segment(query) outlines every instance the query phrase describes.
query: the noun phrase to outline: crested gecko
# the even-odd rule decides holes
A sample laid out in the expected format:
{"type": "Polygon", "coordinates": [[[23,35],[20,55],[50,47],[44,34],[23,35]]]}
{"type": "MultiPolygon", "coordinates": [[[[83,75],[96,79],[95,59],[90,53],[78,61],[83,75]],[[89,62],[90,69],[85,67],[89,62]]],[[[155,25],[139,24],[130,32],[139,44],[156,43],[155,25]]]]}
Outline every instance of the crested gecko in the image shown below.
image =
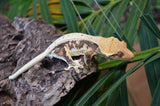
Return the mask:
{"type": "Polygon", "coordinates": [[[21,74],[26,71],[33,66],[42,60],[47,56],[51,58],[54,57],[60,59],[64,61],[68,64],[68,69],[72,67],[76,69],[79,67],[79,64],[71,58],[74,56],[84,55],[84,59],[86,64],[89,64],[87,60],[91,58],[93,57],[91,56],[97,55],[97,54],[103,57],[110,58],[114,58],[130,60],[131,59],[135,56],[134,55],[127,47],[127,45],[124,41],[120,41],[116,38],[112,37],[106,38],[98,36],[93,36],[81,33],[69,33],[71,34],[66,34],[62,36],[56,40],[51,44],[49,46],[46,50],[37,56],[27,63],[21,68],[16,72],[13,75],[9,76],[9,79],[12,80],[16,78],[21,74]],[[61,44],[61,48],[60,46],[61,44]],[[65,47],[62,47],[63,46],[65,47]]]}

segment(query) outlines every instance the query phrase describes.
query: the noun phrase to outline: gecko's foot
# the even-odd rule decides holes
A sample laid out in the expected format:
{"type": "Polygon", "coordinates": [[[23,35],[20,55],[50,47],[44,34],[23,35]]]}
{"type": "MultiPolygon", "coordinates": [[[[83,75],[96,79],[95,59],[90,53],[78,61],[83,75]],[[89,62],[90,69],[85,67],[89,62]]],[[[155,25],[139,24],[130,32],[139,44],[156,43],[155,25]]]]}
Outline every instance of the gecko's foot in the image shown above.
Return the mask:
{"type": "Polygon", "coordinates": [[[66,69],[65,67],[65,70],[71,70],[69,69],[74,68],[76,72],[76,73],[80,73],[80,69],[83,69],[85,67],[81,66],[77,66],[79,65],[73,66],[69,65],[66,69]]]}

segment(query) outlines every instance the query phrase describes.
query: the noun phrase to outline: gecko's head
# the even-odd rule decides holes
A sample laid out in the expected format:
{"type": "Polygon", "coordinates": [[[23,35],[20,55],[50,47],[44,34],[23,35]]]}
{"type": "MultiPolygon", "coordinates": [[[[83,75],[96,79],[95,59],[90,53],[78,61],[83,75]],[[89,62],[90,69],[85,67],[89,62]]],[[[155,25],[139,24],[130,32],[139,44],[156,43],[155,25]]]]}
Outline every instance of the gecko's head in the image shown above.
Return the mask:
{"type": "Polygon", "coordinates": [[[133,58],[134,56],[134,54],[127,48],[127,44],[123,41],[119,41],[117,38],[111,37],[109,38],[103,38],[103,40],[101,41],[99,45],[100,45],[101,52],[107,57],[121,59],[129,60],[133,58]]]}

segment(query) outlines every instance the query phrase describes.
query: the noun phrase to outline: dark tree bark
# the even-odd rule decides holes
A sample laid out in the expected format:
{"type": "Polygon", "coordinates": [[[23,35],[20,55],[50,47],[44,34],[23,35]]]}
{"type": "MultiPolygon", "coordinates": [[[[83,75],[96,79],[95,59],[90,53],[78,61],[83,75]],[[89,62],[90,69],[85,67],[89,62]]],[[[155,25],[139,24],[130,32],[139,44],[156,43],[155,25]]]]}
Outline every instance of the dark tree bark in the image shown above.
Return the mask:
{"type": "MultiPolygon", "coordinates": [[[[55,104],[74,87],[76,82],[90,74],[96,71],[97,65],[93,58],[91,62],[91,66],[84,66],[80,73],[76,73],[75,69],[63,70],[69,65],[63,61],[59,59],[54,58],[50,59],[51,58],[46,58],[42,61],[34,66],[14,80],[9,80],[8,77],[33,58],[42,52],[56,39],[63,35],[56,32],[56,28],[42,20],[37,20],[30,18],[16,17],[13,23],[6,17],[0,14],[0,72],[0,105],[15,105],[19,106],[23,105],[42,105],[49,106],[55,104]]],[[[83,57],[79,57],[79,61],[83,62],[83,57]]]]}

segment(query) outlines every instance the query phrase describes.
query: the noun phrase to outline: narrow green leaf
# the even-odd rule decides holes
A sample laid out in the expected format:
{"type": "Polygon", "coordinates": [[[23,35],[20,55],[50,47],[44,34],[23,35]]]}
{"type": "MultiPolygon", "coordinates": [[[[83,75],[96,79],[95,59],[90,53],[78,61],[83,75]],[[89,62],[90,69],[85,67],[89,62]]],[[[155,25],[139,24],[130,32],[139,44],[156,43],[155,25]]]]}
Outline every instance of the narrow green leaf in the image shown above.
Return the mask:
{"type": "Polygon", "coordinates": [[[32,0],[33,10],[33,17],[36,19],[38,19],[37,11],[36,0],[32,0]]]}
{"type": "Polygon", "coordinates": [[[77,96],[81,89],[78,89],[78,91],[74,93],[74,95],[69,102],[70,103],[65,103],[68,105],[66,106],[71,106],[72,105],[74,100],[77,96]]]}
{"type": "MultiPolygon", "coordinates": [[[[100,13],[101,11],[107,21],[107,24],[108,22],[117,34],[118,34],[116,29],[111,22],[107,16],[107,15],[104,10],[105,9],[107,8],[109,10],[105,11],[108,13],[111,7],[118,3],[119,2],[121,1],[119,0],[115,0],[117,1],[112,1],[106,6],[102,8],[98,3],[99,2],[95,1],[96,4],[99,9],[100,13]]],[[[105,36],[106,36],[106,35],[105,34],[105,36]]]]}
{"type": "MultiPolygon", "coordinates": [[[[113,0],[97,0],[98,4],[99,3],[105,4],[111,1],[115,1],[113,0]]],[[[91,4],[94,3],[94,0],[86,0],[87,2],[87,3],[91,4]]],[[[72,1],[81,2],[86,2],[83,0],[74,0],[72,1]]]]}
{"type": "Polygon", "coordinates": [[[64,17],[53,17],[53,20],[55,24],[61,24],[61,25],[65,24],[65,22],[64,17]]]}
{"type": "Polygon", "coordinates": [[[143,22],[148,28],[149,29],[151,30],[154,35],[160,39],[160,31],[153,19],[150,15],[144,15],[140,17],[143,22]]]}
{"type": "Polygon", "coordinates": [[[79,26],[81,27],[80,32],[85,33],[91,34],[92,36],[92,34],[95,35],[96,35],[92,25],[91,25],[95,17],[96,16],[91,17],[88,21],[87,19],[87,22],[83,23],[82,21],[83,24],[79,26]],[[90,30],[90,28],[91,28],[91,29],[90,30]]]}
{"type": "Polygon", "coordinates": [[[102,13],[101,16],[99,16],[97,15],[92,25],[93,25],[93,28],[97,36],[98,35],[99,35],[101,30],[103,29],[103,24],[105,20],[104,16],[103,15],[102,13]]]}
{"type": "Polygon", "coordinates": [[[28,10],[32,2],[31,0],[26,0],[22,1],[24,0],[20,0],[20,4],[18,8],[18,12],[20,12],[16,15],[20,15],[26,17],[28,10]]]}
{"type": "Polygon", "coordinates": [[[115,84],[100,97],[99,98],[93,105],[93,106],[97,106],[103,102],[119,85],[121,85],[122,82],[125,81],[125,80],[127,77],[128,76],[135,71],[141,67],[153,61],[157,59],[158,58],[160,57],[158,57],[153,59],[152,58],[152,57],[160,54],[156,54],[160,52],[155,52],[151,54],[146,58],[142,60],[134,66],[127,72],[126,71],[126,75],[125,73],[116,83],[113,83],[115,84]]]}
{"type": "Polygon", "coordinates": [[[9,11],[8,12],[8,16],[10,19],[14,19],[14,17],[18,15],[23,16],[25,17],[28,11],[28,9],[31,3],[32,3],[31,0],[21,1],[23,0],[14,0],[9,2],[11,3],[10,6],[11,6],[9,11]]]}
{"type": "Polygon", "coordinates": [[[101,70],[114,67],[119,65],[120,64],[124,62],[121,60],[112,60],[107,62],[106,62],[99,64],[99,65],[98,69],[101,70]]]}
{"type": "Polygon", "coordinates": [[[76,6],[78,11],[81,15],[86,14],[88,14],[92,12],[93,10],[90,8],[84,5],[79,4],[75,3],[78,4],[76,6]]]}
{"type": "Polygon", "coordinates": [[[155,52],[156,51],[160,51],[160,47],[157,47],[149,49],[139,52],[136,52],[135,55],[135,57],[130,61],[133,62],[144,59],[145,58],[151,53],[155,52]]]}
{"type": "Polygon", "coordinates": [[[53,24],[52,21],[52,17],[48,7],[47,2],[46,0],[39,0],[40,7],[42,18],[46,21],[51,24],[53,24]]]}
{"type": "MultiPolygon", "coordinates": [[[[160,68],[160,65],[159,67],[160,60],[158,60],[156,61],[151,63],[145,66],[145,69],[146,73],[150,88],[151,91],[151,95],[153,95],[155,89],[158,81],[158,76],[159,78],[160,72],[159,72],[160,68]],[[159,73],[159,75],[157,74],[159,73]]],[[[141,49],[144,50],[158,46],[158,42],[154,35],[147,29],[143,23],[141,23],[139,33],[140,41],[141,49]]]]}
{"type": "Polygon", "coordinates": [[[68,1],[70,0],[60,0],[61,8],[62,6],[62,11],[64,15],[65,21],[67,25],[68,32],[79,32],[79,29],[77,21],[76,15],[72,7],[70,2],[68,1]]]}
{"type": "MultiPolygon", "coordinates": [[[[99,35],[101,31],[103,28],[103,24],[105,20],[105,16],[103,15],[107,15],[111,8],[112,8],[119,2],[121,1],[119,0],[114,1],[116,0],[109,0],[107,4],[105,6],[101,7],[102,8],[95,11],[92,11],[92,13],[84,19],[84,23],[85,21],[87,24],[88,19],[90,22],[94,17],[94,20],[92,24],[93,28],[95,31],[96,35],[99,35]]],[[[106,35],[102,34],[106,37],[108,36],[106,35]]],[[[92,2],[94,2],[93,0],[92,2]]],[[[99,2],[98,0],[97,2],[99,2]]],[[[80,24],[82,24],[81,22],[80,24]]],[[[88,4],[88,1],[87,2],[88,4]]],[[[91,7],[91,4],[90,5],[91,7]]]]}
{"type": "MultiPolygon", "coordinates": [[[[116,105],[121,106],[128,106],[128,96],[127,89],[126,80],[123,82],[122,83],[119,87],[120,88],[115,89],[107,99],[106,104],[106,106],[112,106],[116,105]]],[[[116,71],[116,77],[115,75],[116,79],[118,79],[124,75],[125,73],[126,65],[125,64],[120,66],[119,66],[115,68],[112,69],[116,71]]],[[[114,81],[115,82],[118,80],[114,81]]]]}
{"type": "MultiPolygon", "coordinates": [[[[137,29],[139,22],[139,18],[141,14],[139,14],[141,13],[137,11],[140,10],[135,6],[133,6],[130,13],[127,21],[124,28],[124,34],[131,45],[132,46],[134,42],[136,34],[138,27],[137,29]]],[[[147,0],[134,0],[137,4],[141,11],[144,9],[147,2],[147,0]]]]}
{"type": "Polygon", "coordinates": [[[118,99],[118,101],[117,105],[122,106],[129,106],[128,95],[127,88],[127,84],[126,79],[123,83],[122,81],[122,84],[121,84],[119,92],[120,92],[119,97],[120,95],[120,99],[118,99]]]}
{"type": "MultiPolygon", "coordinates": [[[[105,23],[105,18],[104,14],[98,14],[95,18],[94,22],[93,23],[93,27],[97,35],[99,35],[103,28],[103,23],[105,23]]],[[[102,11],[107,15],[108,14],[110,10],[115,4],[113,3],[108,3],[105,7],[106,9],[102,11]]],[[[105,36],[109,36],[107,35],[102,35],[105,36]]]]}
{"type": "Polygon", "coordinates": [[[159,80],[154,93],[151,104],[151,106],[159,106],[160,104],[160,90],[159,92],[160,88],[160,78],[159,80]]]}
{"type": "Polygon", "coordinates": [[[8,13],[8,17],[13,20],[16,15],[17,15],[18,7],[19,4],[17,3],[13,5],[12,5],[8,13]]]}
{"type": "MultiPolygon", "coordinates": [[[[119,3],[113,8],[112,9],[108,16],[111,22],[115,28],[118,28],[119,27],[118,23],[119,25],[121,18],[124,13],[124,11],[125,11],[128,4],[129,0],[123,0],[119,3]],[[113,17],[112,15],[113,13],[113,17]]],[[[115,32],[111,26],[110,24],[106,24],[105,28],[106,27],[105,29],[107,30],[103,30],[103,34],[106,35],[110,35],[114,33],[112,32],[115,32]]]]}
{"type": "MultiPolygon", "coordinates": [[[[152,58],[148,61],[144,63],[146,64],[150,64],[148,63],[153,62],[159,59],[160,57],[160,53],[154,56],[152,56],[152,58]]],[[[156,51],[159,52],[160,52],[160,51],[156,51]]]]}
{"type": "Polygon", "coordinates": [[[156,3],[154,7],[158,10],[159,8],[160,10],[160,1],[158,0],[156,0],[156,3]]]}
{"type": "MultiPolygon", "coordinates": [[[[117,105],[122,106],[129,106],[128,98],[127,85],[126,78],[122,83],[119,88],[119,97],[117,105]]],[[[123,76],[125,74],[126,66],[127,65],[121,67],[124,68],[120,70],[120,76],[123,76]]]]}
{"type": "MultiPolygon", "coordinates": [[[[119,89],[118,88],[112,92],[110,96],[109,96],[105,102],[106,102],[105,105],[106,106],[112,106],[116,105],[117,101],[118,98],[119,100],[118,96],[119,98],[119,89]]],[[[104,103],[100,104],[103,105],[103,104],[104,103]]],[[[121,104],[117,105],[119,106],[121,104]]]]}
{"type": "MultiPolygon", "coordinates": [[[[95,36],[96,36],[95,30],[94,30],[92,25],[90,24],[87,32],[89,31],[88,35],[89,34],[95,36]]],[[[92,22],[88,22],[90,23],[92,22]]]]}
{"type": "MultiPolygon", "coordinates": [[[[139,33],[140,42],[141,50],[145,50],[159,46],[158,45],[158,41],[155,35],[157,31],[154,32],[152,29],[155,27],[153,26],[148,27],[149,25],[150,24],[146,24],[142,21],[141,20],[140,29],[139,27],[139,31],[138,35],[139,33]],[[151,27],[153,28],[150,28],[151,27]]],[[[145,68],[146,73],[150,89],[151,93],[152,97],[153,95],[155,90],[159,79],[160,77],[160,67],[159,62],[160,64],[160,59],[157,59],[157,60],[151,63],[146,65],[145,68]]],[[[151,11],[150,8],[151,1],[150,3],[149,1],[144,12],[147,13],[151,11]]],[[[145,17],[145,20],[150,20],[151,17],[145,17]],[[147,19],[148,18],[150,19],[147,19]]]]}
{"type": "Polygon", "coordinates": [[[111,77],[115,72],[116,71],[111,71],[106,74],[95,84],[81,97],[79,101],[78,99],[78,102],[74,105],[77,106],[83,106],[95,92],[101,87],[103,83],[111,77]]]}

